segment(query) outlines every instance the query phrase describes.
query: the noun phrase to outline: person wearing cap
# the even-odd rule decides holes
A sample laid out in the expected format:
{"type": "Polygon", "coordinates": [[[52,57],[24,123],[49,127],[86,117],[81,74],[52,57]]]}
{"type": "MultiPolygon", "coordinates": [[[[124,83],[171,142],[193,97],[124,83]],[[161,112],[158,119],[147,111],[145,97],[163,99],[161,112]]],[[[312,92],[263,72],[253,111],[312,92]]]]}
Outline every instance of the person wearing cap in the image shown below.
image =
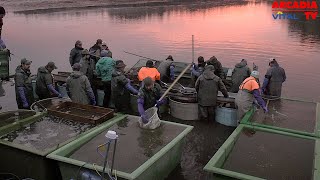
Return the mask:
{"type": "Polygon", "coordinates": [[[214,73],[215,70],[213,65],[209,65],[205,66],[204,72],[200,75],[195,84],[195,88],[197,92],[198,100],[199,117],[200,121],[205,119],[209,121],[211,120],[215,120],[215,111],[217,103],[218,90],[219,91],[221,91],[226,98],[228,97],[228,93],[226,88],[220,77],[216,76],[214,73]]]}
{"type": "Polygon", "coordinates": [[[151,77],[153,81],[161,80],[160,79],[160,75],[159,71],[155,68],[154,69],[153,61],[149,60],[146,62],[146,66],[141,68],[138,73],[138,77],[139,81],[143,81],[146,77],[151,77]]]}
{"type": "Polygon", "coordinates": [[[280,97],[281,95],[283,81],[284,83],[286,79],[286,74],[284,69],[278,65],[278,63],[273,57],[269,63],[269,69],[268,69],[263,82],[262,90],[263,94],[268,95],[266,96],[280,97]]]}
{"type": "Polygon", "coordinates": [[[151,77],[148,77],[143,80],[142,86],[139,90],[137,102],[138,104],[138,110],[141,117],[142,121],[144,124],[148,123],[148,119],[146,117],[145,110],[146,110],[156,105],[158,107],[163,104],[165,103],[165,97],[163,100],[159,101],[159,100],[161,96],[161,86],[157,83],[154,82],[151,77]]]}
{"type": "Polygon", "coordinates": [[[70,52],[69,60],[71,67],[76,63],[80,63],[80,62],[82,58],[82,53],[83,49],[82,46],[82,42],[78,40],[75,42],[75,46],[70,52]]]}
{"type": "Polygon", "coordinates": [[[15,71],[15,75],[14,77],[15,83],[16,101],[19,109],[29,109],[31,104],[34,102],[33,90],[30,68],[32,61],[25,59],[27,58],[22,58],[24,59],[21,59],[21,65],[17,66],[16,70],[15,71]]]}
{"type": "Polygon", "coordinates": [[[53,85],[53,79],[52,74],[51,74],[54,69],[57,69],[54,62],[49,62],[46,66],[42,67],[44,66],[38,68],[36,86],[36,94],[38,95],[40,100],[53,97],[53,96],[57,96],[62,99],[62,95],[57,91],[55,89],[53,85]]]}
{"type": "Polygon", "coordinates": [[[102,45],[103,41],[101,39],[97,39],[96,43],[89,49],[89,52],[94,63],[94,65],[97,63],[101,56],[102,45]]]}
{"type": "Polygon", "coordinates": [[[169,55],[166,59],[166,60],[161,62],[158,67],[159,68],[157,68],[160,73],[160,77],[161,81],[168,83],[168,82],[173,81],[175,77],[174,75],[174,71],[175,67],[173,63],[174,60],[173,59],[171,55],[169,55]]]}
{"type": "Polygon", "coordinates": [[[266,104],[262,98],[261,95],[259,88],[260,88],[258,82],[259,76],[259,72],[257,71],[252,71],[250,77],[246,78],[241,84],[239,87],[239,90],[235,99],[235,103],[237,108],[238,118],[238,124],[246,113],[253,107],[253,103],[255,103],[254,99],[256,100],[258,104],[265,111],[263,112],[268,112],[268,110],[266,104]]]}
{"type": "Polygon", "coordinates": [[[236,64],[234,70],[233,69],[231,80],[232,78],[232,85],[230,89],[230,92],[237,93],[239,91],[239,87],[242,82],[247,78],[250,77],[251,71],[249,67],[247,65],[247,61],[244,59],[242,59],[241,62],[236,64]]]}
{"type": "Polygon", "coordinates": [[[6,14],[6,13],[5,9],[1,6],[0,7],[0,40],[1,38],[2,29],[3,23],[3,19],[6,14]]]}
{"type": "Polygon", "coordinates": [[[109,57],[113,58],[112,57],[112,53],[108,47],[106,43],[107,42],[102,42],[101,50],[105,50],[108,51],[109,57]]]}
{"type": "Polygon", "coordinates": [[[205,63],[208,65],[213,65],[215,69],[215,75],[216,75],[222,79],[223,81],[225,78],[225,77],[222,65],[220,61],[218,61],[218,59],[214,56],[213,56],[205,63]]]}
{"type": "Polygon", "coordinates": [[[108,107],[111,99],[111,81],[113,70],[114,72],[115,61],[111,58],[109,53],[105,50],[101,51],[101,57],[97,63],[96,66],[96,73],[98,77],[101,77],[102,82],[104,86],[104,94],[105,92],[103,106],[106,107],[108,107]]]}
{"type": "Polygon", "coordinates": [[[115,105],[115,107],[118,112],[129,113],[130,111],[130,107],[128,101],[130,98],[130,92],[135,95],[139,94],[138,93],[138,90],[133,87],[130,83],[129,79],[125,77],[124,72],[124,70],[126,66],[122,60],[117,60],[115,65],[115,69],[112,74],[111,84],[112,96],[112,100],[115,105]]]}
{"type": "Polygon", "coordinates": [[[92,105],[96,105],[96,100],[88,78],[80,72],[81,66],[81,64],[77,63],[75,63],[72,68],[73,68],[73,71],[67,79],[66,82],[66,86],[67,92],[71,100],[74,102],[86,105],[90,104],[92,105]]]}

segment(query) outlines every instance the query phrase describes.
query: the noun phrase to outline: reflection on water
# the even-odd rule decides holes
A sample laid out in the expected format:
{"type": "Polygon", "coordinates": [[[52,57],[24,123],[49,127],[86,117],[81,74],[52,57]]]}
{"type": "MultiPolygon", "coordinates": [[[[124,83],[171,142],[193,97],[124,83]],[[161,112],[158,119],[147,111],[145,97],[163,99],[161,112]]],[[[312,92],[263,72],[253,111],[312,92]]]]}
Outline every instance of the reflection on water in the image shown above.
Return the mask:
{"type": "Polygon", "coordinates": [[[203,55],[208,60],[213,54],[221,61],[224,66],[232,67],[243,58],[247,58],[251,67],[253,62],[259,66],[262,76],[267,71],[268,58],[275,57],[286,70],[288,78],[284,84],[283,96],[298,97],[309,99],[320,99],[317,91],[320,87],[320,73],[316,73],[320,64],[317,60],[320,54],[319,31],[315,29],[320,26],[318,21],[312,23],[300,21],[294,22],[283,20],[273,20],[271,4],[263,2],[255,3],[248,3],[238,2],[237,4],[215,7],[215,3],[195,5],[112,8],[93,8],[34,14],[24,13],[10,14],[6,15],[3,36],[8,46],[15,55],[11,64],[11,74],[19,62],[19,58],[24,56],[33,60],[31,71],[36,74],[36,68],[53,59],[57,64],[60,71],[71,71],[68,61],[69,53],[77,39],[83,40],[83,47],[88,48],[93,45],[96,39],[101,38],[105,40],[112,51],[116,59],[123,59],[129,67],[136,63],[139,58],[123,52],[124,50],[163,61],[170,53],[178,61],[191,62],[191,35],[195,34],[195,56],[203,55]],[[298,87],[305,87],[311,84],[316,88],[309,89],[308,93],[298,87]]]}

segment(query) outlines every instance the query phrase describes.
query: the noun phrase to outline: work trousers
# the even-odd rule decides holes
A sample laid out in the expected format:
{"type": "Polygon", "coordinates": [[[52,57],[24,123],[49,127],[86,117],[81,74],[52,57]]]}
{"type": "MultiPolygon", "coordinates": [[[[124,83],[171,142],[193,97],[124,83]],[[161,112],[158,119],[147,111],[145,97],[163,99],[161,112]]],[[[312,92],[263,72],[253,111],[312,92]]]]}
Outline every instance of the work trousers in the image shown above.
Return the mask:
{"type": "Polygon", "coordinates": [[[104,83],[103,81],[104,95],[103,107],[109,107],[109,105],[111,98],[111,81],[105,81],[104,83]]]}
{"type": "Polygon", "coordinates": [[[215,121],[215,112],[216,106],[204,106],[198,105],[199,117],[200,120],[202,120],[215,121]]]}

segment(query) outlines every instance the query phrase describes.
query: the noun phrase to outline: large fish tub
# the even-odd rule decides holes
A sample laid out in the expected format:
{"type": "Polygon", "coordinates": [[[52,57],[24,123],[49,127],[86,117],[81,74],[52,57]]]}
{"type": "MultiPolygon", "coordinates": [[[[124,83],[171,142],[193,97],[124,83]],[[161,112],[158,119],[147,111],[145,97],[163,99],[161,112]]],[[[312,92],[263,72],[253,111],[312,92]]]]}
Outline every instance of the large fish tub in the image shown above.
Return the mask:
{"type": "MultiPolygon", "coordinates": [[[[108,130],[115,130],[119,136],[117,143],[114,168],[118,179],[143,179],[147,180],[164,179],[180,162],[184,139],[187,134],[192,130],[192,126],[185,125],[171,122],[161,121],[161,126],[154,130],[141,129],[138,124],[139,117],[128,115],[126,117],[116,119],[83,136],[75,141],[51,153],[47,157],[58,162],[63,180],[68,180],[89,174],[92,177],[99,177],[98,172],[102,175],[104,158],[99,155],[96,150],[99,145],[105,143],[106,139],[105,135],[108,130]]],[[[108,159],[109,164],[111,164],[111,159],[108,159]]],[[[112,157],[111,155],[107,157],[112,157]]]]}
{"type": "MultiPolygon", "coordinates": [[[[59,169],[55,161],[45,158],[48,154],[83,135],[99,127],[88,123],[79,122],[65,119],[51,115],[45,112],[39,113],[31,111],[18,111],[21,116],[26,114],[33,115],[23,119],[16,120],[17,113],[14,114],[14,122],[9,123],[1,128],[0,135],[0,160],[1,158],[0,168],[1,172],[11,173],[23,178],[27,178],[53,180],[61,179],[59,169]]],[[[3,113],[9,118],[10,113],[3,113]]]]}
{"type": "Polygon", "coordinates": [[[269,112],[265,114],[262,109],[254,109],[248,112],[244,118],[242,119],[241,124],[245,124],[257,127],[263,127],[269,129],[271,129],[303,135],[315,137],[320,137],[320,104],[315,102],[310,102],[301,100],[297,100],[285,98],[282,98],[278,100],[269,100],[268,106],[269,112]]]}
{"type": "Polygon", "coordinates": [[[240,124],[236,129],[214,155],[204,168],[204,170],[208,172],[208,179],[230,179],[253,180],[264,180],[293,179],[316,180],[320,178],[319,173],[319,156],[320,140],[314,137],[306,136],[259,127],[255,127],[240,124]]]}

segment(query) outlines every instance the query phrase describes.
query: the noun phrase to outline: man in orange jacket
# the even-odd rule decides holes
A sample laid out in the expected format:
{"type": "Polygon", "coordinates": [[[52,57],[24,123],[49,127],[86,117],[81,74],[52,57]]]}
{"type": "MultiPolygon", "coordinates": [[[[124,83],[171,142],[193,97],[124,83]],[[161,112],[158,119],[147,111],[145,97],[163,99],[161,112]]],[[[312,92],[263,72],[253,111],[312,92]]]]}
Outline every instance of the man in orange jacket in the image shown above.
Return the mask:
{"type": "Polygon", "coordinates": [[[139,81],[143,81],[146,77],[150,77],[153,81],[157,81],[160,80],[160,75],[159,71],[155,68],[154,69],[153,62],[150,60],[148,60],[146,64],[146,67],[142,67],[139,71],[138,73],[138,77],[139,81]]]}

